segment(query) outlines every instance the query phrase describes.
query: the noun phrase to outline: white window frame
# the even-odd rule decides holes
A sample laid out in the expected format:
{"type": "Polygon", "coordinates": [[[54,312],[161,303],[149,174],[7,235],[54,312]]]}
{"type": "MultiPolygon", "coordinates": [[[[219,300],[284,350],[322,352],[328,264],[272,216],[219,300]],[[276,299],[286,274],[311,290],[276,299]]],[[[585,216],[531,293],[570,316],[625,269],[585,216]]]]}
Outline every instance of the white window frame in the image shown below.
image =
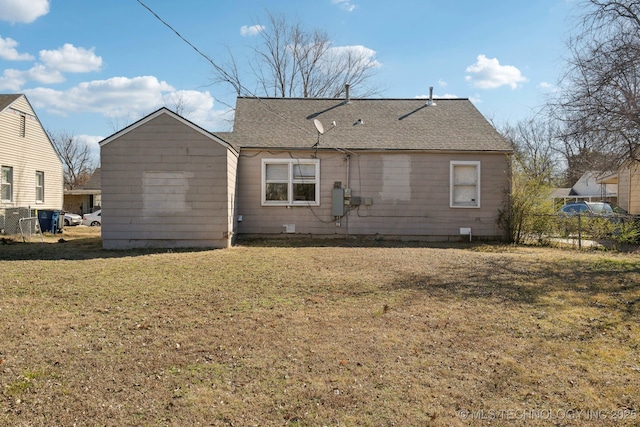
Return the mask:
{"type": "MultiPolygon", "coordinates": [[[[270,159],[262,159],[261,198],[261,202],[263,206],[320,206],[320,164],[319,159],[270,159]],[[287,165],[288,171],[286,185],[287,183],[287,200],[277,201],[271,200],[267,200],[266,187],[268,183],[266,174],[267,166],[274,164],[287,165]],[[295,183],[313,183],[315,186],[314,200],[310,201],[305,200],[301,201],[294,200],[293,187],[295,183]],[[313,165],[315,169],[315,178],[311,181],[298,180],[294,179],[294,165],[313,165]]],[[[284,180],[278,182],[284,183],[284,180]]]]}
{"type": "Polygon", "coordinates": [[[481,207],[481,161],[450,161],[450,208],[467,208],[476,209],[481,207]],[[464,167],[474,166],[476,170],[475,178],[475,182],[459,183],[455,181],[455,170],[457,166],[464,167]],[[459,189],[463,187],[475,187],[475,198],[465,203],[461,202],[456,202],[455,199],[456,189],[459,189]]]}
{"type": "Polygon", "coordinates": [[[35,192],[36,198],[35,196],[36,203],[44,203],[45,199],[45,173],[42,171],[36,171],[35,179],[36,179],[35,192]],[[39,181],[41,176],[41,182],[39,181]]]}
{"type": "Polygon", "coordinates": [[[1,166],[0,177],[0,198],[2,202],[13,202],[13,180],[14,182],[13,174],[13,167],[9,166],[1,166]],[[5,187],[9,187],[9,199],[3,197],[5,191],[3,191],[5,187]],[[5,181],[5,169],[8,173],[9,181],[5,181]]]}

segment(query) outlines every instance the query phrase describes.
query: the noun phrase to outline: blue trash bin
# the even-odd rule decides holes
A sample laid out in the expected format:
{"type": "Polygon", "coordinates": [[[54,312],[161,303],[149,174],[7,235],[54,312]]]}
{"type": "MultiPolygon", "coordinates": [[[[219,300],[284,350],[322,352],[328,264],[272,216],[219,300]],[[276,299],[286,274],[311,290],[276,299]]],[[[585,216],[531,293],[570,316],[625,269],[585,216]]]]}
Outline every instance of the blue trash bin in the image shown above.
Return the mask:
{"type": "Polygon", "coordinates": [[[49,232],[55,234],[63,228],[59,225],[61,216],[61,211],[57,210],[38,210],[38,220],[40,228],[42,232],[49,232]]]}
{"type": "Polygon", "coordinates": [[[49,231],[51,230],[52,220],[53,211],[49,210],[38,210],[38,220],[41,232],[49,231]]]}
{"type": "Polygon", "coordinates": [[[50,230],[52,234],[56,234],[59,228],[58,224],[59,222],[60,215],[60,211],[53,211],[52,213],[51,222],[51,226],[50,230]]]}

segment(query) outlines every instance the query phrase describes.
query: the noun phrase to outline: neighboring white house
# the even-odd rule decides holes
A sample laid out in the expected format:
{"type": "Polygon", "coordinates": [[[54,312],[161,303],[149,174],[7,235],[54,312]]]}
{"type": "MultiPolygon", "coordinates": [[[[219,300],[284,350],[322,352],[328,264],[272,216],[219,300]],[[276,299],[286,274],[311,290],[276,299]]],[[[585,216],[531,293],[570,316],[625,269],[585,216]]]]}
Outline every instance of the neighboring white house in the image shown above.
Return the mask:
{"type": "Polygon", "coordinates": [[[618,173],[609,172],[586,171],[571,188],[556,189],[553,194],[553,198],[557,204],[564,204],[574,201],[605,201],[618,204],[618,173]]]}
{"type": "Polygon", "coordinates": [[[36,209],[47,210],[61,210],[63,206],[63,165],[59,156],[26,97],[21,94],[0,94],[0,228],[10,233],[17,230],[10,230],[7,218],[28,215],[36,209]]]}

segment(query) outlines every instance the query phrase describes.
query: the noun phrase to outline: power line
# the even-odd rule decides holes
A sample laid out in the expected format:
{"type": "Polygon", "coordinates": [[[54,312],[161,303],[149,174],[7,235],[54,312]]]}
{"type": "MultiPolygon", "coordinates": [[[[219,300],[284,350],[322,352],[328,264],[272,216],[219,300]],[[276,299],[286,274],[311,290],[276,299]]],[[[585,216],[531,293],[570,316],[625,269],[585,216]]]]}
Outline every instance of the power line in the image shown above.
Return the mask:
{"type": "MultiPolygon", "coordinates": [[[[183,36],[167,22],[164,20],[154,11],[141,0],[136,0],[139,4],[149,11],[152,15],[168,28],[183,41],[204,58],[221,74],[230,82],[235,81],[237,84],[239,89],[252,96],[264,104],[268,111],[276,115],[282,119],[286,120],[288,119],[276,111],[259,97],[242,85],[239,80],[235,79],[226,72],[223,68],[219,66],[207,55],[199,49],[192,43],[188,39],[183,36]]],[[[309,130],[304,128],[292,122],[292,125],[309,134],[314,134],[309,130]]]]}

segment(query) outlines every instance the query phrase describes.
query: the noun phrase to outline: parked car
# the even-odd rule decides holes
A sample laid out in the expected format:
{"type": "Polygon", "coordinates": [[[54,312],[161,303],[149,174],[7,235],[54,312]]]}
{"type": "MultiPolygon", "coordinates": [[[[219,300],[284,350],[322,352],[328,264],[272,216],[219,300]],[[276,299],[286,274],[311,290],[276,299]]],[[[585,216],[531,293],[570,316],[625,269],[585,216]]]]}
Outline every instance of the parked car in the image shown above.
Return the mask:
{"type": "Polygon", "coordinates": [[[615,213],[612,207],[609,203],[601,202],[577,202],[569,203],[560,208],[560,213],[571,215],[583,214],[595,216],[615,216],[615,213]]]}
{"type": "Polygon", "coordinates": [[[74,226],[79,225],[81,224],[83,220],[82,216],[73,213],[65,212],[64,215],[64,225],[67,226],[74,226]]]}
{"type": "Polygon", "coordinates": [[[83,219],[82,223],[85,225],[94,226],[101,226],[101,210],[99,210],[92,213],[88,213],[83,215],[83,219]]]}
{"type": "Polygon", "coordinates": [[[640,215],[635,214],[631,214],[626,210],[619,206],[613,203],[609,203],[615,213],[622,216],[626,218],[637,219],[635,220],[640,219],[640,215]]]}

